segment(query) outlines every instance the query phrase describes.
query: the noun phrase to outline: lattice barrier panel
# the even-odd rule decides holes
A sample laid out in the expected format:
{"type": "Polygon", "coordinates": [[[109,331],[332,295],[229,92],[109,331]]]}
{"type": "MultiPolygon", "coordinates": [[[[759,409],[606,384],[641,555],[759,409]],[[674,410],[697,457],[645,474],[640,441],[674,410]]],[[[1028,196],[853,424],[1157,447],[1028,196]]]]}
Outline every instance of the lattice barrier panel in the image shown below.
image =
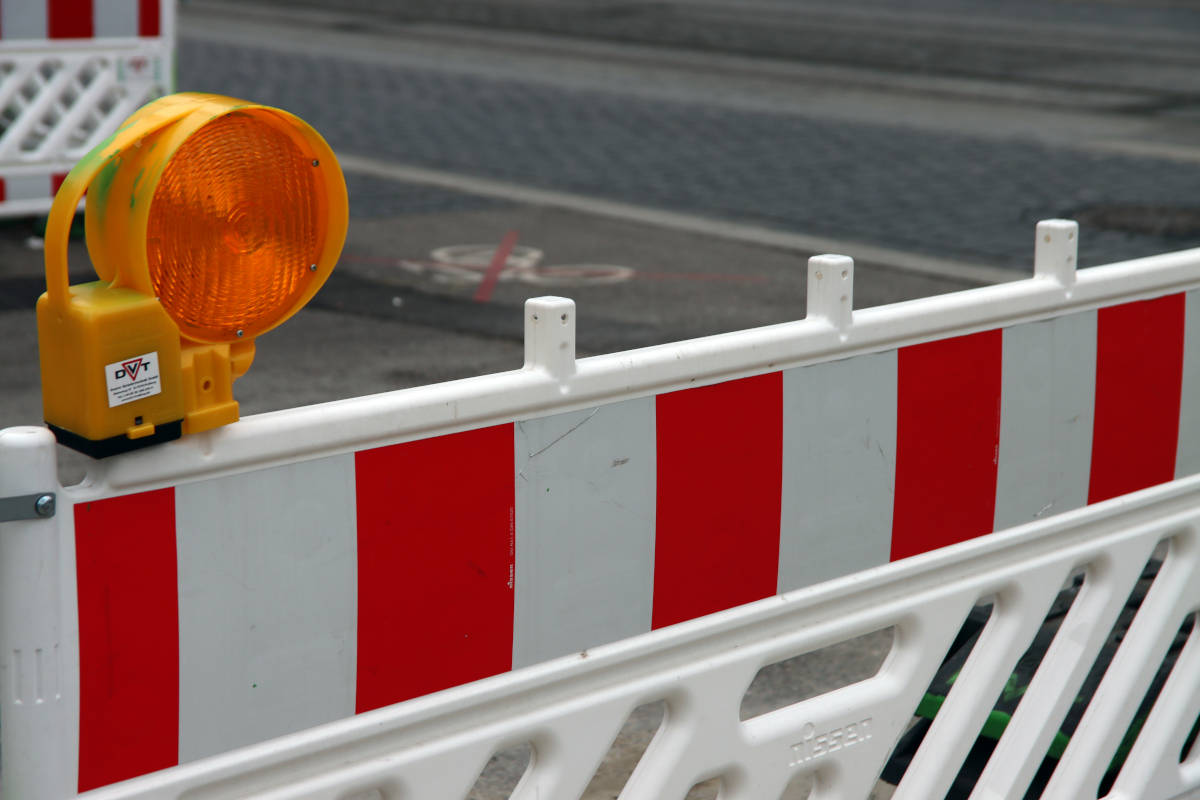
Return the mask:
{"type": "Polygon", "coordinates": [[[74,19],[72,29],[63,30],[47,23],[45,10],[31,0],[7,0],[0,40],[0,217],[45,212],[65,175],[78,160],[114,132],[120,122],[137,108],[173,89],[174,1],[109,5],[90,11],[85,19],[74,19]]]}

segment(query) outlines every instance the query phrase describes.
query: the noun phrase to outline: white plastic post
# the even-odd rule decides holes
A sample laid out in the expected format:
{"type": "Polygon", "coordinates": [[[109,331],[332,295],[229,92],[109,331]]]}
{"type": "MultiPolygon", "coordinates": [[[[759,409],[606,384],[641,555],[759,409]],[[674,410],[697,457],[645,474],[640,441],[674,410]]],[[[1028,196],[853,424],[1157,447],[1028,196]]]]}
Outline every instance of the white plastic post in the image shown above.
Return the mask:
{"type": "Polygon", "coordinates": [[[1065,288],[1072,288],[1076,281],[1076,276],[1078,245],[1078,223],[1072,220],[1052,219],[1038,222],[1036,229],[1034,268],[1035,277],[1047,277],[1056,281],[1065,288]]]}
{"type": "Polygon", "coordinates": [[[842,331],[849,327],[852,320],[854,269],[853,259],[844,255],[824,254],[811,257],[808,262],[807,319],[822,319],[842,331]]]}
{"type": "Polygon", "coordinates": [[[528,299],[525,304],[525,361],[524,368],[544,371],[557,380],[564,380],[574,374],[576,369],[575,358],[575,302],[567,298],[548,296],[528,299]]]}
{"type": "MultiPolygon", "coordinates": [[[[0,522],[0,587],[4,587],[0,609],[0,768],[4,799],[73,797],[76,793],[75,769],[77,746],[70,704],[65,701],[64,679],[67,654],[62,646],[61,579],[59,520],[56,515],[0,522]]],[[[37,505],[36,497],[59,493],[54,436],[46,429],[39,427],[16,427],[0,430],[0,498],[26,497],[31,510],[37,505]]],[[[43,499],[41,510],[48,514],[52,507],[43,499]]]]}

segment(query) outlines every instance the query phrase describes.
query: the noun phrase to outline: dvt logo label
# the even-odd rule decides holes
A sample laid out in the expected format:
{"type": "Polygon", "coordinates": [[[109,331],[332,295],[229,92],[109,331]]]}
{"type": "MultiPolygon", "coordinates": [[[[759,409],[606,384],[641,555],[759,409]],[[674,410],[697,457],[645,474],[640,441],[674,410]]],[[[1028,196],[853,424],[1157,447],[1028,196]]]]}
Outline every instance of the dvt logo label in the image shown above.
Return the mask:
{"type": "Polygon", "coordinates": [[[158,365],[158,356],[156,352],[150,352],[106,365],[106,381],[109,408],[118,406],[158,394],[162,391],[158,365]]]}
{"type": "Polygon", "coordinates": [[[121,363],[121,367],[115,372],[114,377],[117,381],[127,379],[131,381],[137,380],[138,374],[144,372],[148,374],[150,363],[143,358],[139,358],[121,363]]]}

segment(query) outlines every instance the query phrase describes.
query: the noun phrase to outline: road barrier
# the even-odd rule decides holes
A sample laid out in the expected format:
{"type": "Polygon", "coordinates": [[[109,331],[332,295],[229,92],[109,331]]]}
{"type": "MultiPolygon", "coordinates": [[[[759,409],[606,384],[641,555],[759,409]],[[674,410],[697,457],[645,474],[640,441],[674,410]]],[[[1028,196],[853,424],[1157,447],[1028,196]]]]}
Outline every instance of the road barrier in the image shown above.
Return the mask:
{"type": "Polygon", "coordinates": [[[0,216],[45,213],[70,168],[113,131],[132,111],[166,92],[173,86],[175,7],[173,0],[5,0],[0,7],[0,216]]]}
{"type": "MultiPolygon", "coordinates": [[[[211,798],[464,798],[491,755],[525,743],[536,753],[511,798],[579,798],[624,721],[642,705],[665,700],[666,718],[624,787],[621,798],[682,798],[698,782],[720,778],[722,800],[778,799],[793,780],[813,778],[816,798],[865,799],[962,622],[980,601],[994,604],[992,616],[894,796],[894,800],[942,797],[1064,580],[1082,571],[1084,586],[994,754],[972,797],[1021,798],[1151,553],[1165,549],[1165,562],[1042,796],[1049,798],[1092,798],[1180,624],[1200,605],[1197,536],[1200,531],[1200,478],[1189,478],[890,565],[640,636],[121,784],[95,793],[94,800],[141,800],[201,796],[211,798]],[[895,634],[887,657],[877,674],[818,696],[747,718],[738,712],[744,694],[760,667],[891,627],[895,634]]],[[[1200,712],[1200,644],[1189,638],[1107,797],[1143,800],[1177,797],[1200,786],[1200,753],[1187,738],[1200,712]]]]}
{"type": "MultiPolygon", "coordinates": [[[[202,789],[215,797],[463,797],[486,759],[503,746],[530,741],[537,756],[514,797],[576,797],[633,706],[665,699],[669,715],[622,798],[679,798],[698,780],[720,776],[725,799],[775,797],[796,776],[816,777],[819,797],[864,798],[972,606],[990,600],[989,623],[906,775],[898,797],[940,796],[1064,581],[1081,569],[1085,585],[1028,692],[982,778],[981,797],[1018,796],[1040,763],[1116,615],[1155,547],[1169,550],[1148,597],[1063,756],[1045,796],[1078,798],[1075,787],[1097,785],[1157,665],[1196,603],[1194,524],[1200,444],[1200,249],[1075,272],[1077,226],[1055,220],[1039,224],[1033,279],[852,312],[853,261],[836,255],[811,258],[805,320],[576,361],[574,303],[545,297],[526,303],[526,366],[521,370],[264,415],[95,464],[80,486],[57,485],[53,436],[38,427],[0,431],[0,577],[10,600],[0,607],[0,647],[14,692],[1,699],[4,796],[63,798],[108,785],[97,797],[178,797],[202,789]],[[736,705],[757,669],[774,661],[890,626],[896,642],[876,678],[740,723],[736,705]]],[[[1191,639],[1154,708],[1112,791],[1144,783],[1165,799],[1200,782],[1181,747],[1200,710],[1191,639]]]]}

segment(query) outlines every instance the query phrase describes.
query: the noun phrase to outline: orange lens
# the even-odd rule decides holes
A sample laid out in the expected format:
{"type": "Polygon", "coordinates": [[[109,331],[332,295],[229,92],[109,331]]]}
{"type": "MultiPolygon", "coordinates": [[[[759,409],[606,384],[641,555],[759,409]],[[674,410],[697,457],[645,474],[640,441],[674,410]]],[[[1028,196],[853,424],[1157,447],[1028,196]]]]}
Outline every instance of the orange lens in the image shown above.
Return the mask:
{"type": "Polygon", "coordinates": [[[187,338],[213,342],[235,341],[267,330],[292,311],[318,274],[310,268],[317,263],[323,244],[319,175],[313,161],[286,132],[258,115],[235,111],[206,124],[186,140],[169,160],[156,187],[148,216],[146,250],[150,281],[161,303],[187,338]]]}

